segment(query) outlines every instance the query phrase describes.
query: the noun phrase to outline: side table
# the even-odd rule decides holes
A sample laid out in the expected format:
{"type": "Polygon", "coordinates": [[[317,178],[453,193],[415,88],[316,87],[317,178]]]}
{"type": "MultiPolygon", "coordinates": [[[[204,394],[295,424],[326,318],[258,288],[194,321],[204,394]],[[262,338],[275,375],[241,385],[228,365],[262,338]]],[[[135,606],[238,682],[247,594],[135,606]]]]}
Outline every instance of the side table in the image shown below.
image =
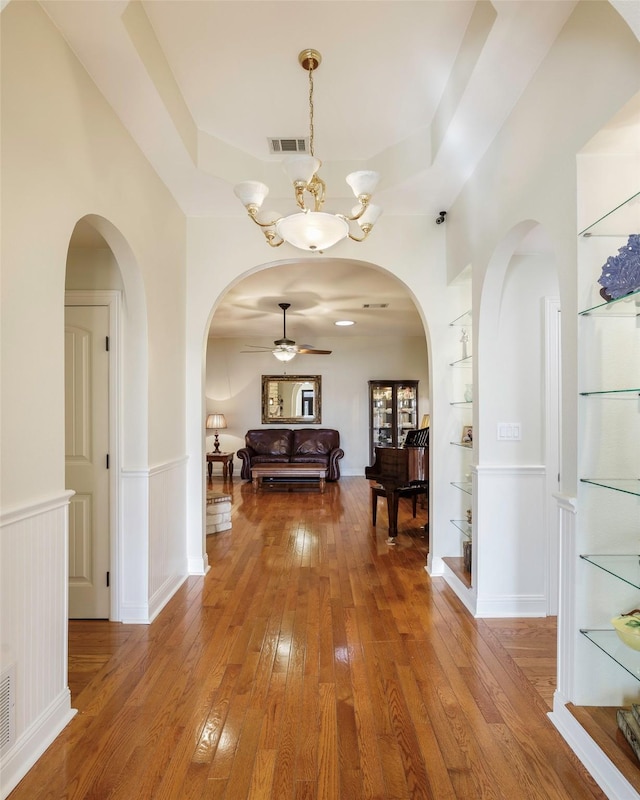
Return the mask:
{"type": "Polygon", "coordinates": [[[233,460],[234,454],[231,452],[212,452],[206,454],[209,480],[212,478],[212,468],[214,462],[221,462],[223,470],[223,478],[226,480],[228,476],[231,480],[233,477],[233,468],[234,470],[233,460]]]}

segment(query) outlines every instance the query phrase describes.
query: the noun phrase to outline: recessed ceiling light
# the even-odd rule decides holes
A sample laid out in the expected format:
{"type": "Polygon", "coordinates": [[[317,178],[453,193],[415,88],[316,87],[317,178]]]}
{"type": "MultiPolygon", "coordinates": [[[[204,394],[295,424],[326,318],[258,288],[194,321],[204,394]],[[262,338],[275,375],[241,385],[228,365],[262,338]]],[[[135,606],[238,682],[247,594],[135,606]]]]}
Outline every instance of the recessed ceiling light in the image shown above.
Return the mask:
{"type": "Polygon", "coordinates": [[[355,322],[351,320],[339,320],[334,323],[337,326],[350,326],[355,324],[355,322]]]}

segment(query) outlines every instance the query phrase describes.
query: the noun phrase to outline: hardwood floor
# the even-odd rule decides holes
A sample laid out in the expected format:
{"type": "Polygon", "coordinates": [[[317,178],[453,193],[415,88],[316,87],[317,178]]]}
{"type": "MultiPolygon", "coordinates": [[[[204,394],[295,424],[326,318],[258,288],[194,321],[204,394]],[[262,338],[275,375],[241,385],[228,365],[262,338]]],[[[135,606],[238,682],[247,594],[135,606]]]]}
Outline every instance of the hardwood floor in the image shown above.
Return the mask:
{"type": "MultiPolygon", "coordinates": [[[[257,494],[237,478],[233,482],[233,529],[207,537],[210,570],[206,577],[190,577],[150,627],[103,622],[71,621],[69,677],[76,716],[16,789],[10,800],[90,799],[341,800],[599,800],[605,798],[547,719],[554,674],[554,620],[474,620],[442,579],[430,579],[424,570],[427,542],[419,528],[425,510],[413,521],[410,501],[402,501],[397,546],[386,546],[386,511],[379,509],[377,529],[370,525],[369,483],[362,478],[343,478],[320,495],[316,488],[264,490],[257,494]]],[[[219,490],[223,481],[214,477],[212,487],[219,490]]]]}

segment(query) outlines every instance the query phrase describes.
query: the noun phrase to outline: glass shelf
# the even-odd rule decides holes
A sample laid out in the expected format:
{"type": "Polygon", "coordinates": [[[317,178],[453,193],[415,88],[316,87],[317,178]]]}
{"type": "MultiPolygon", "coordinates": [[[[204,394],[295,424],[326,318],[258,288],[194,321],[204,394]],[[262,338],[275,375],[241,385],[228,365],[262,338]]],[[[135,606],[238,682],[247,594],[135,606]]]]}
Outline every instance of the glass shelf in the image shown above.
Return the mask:
{"type": "Polygon", "coordinates": [[[473,401],[457,401],[449,403],[451,406],[466,407],[470,407],[473,405],[473,401]]]}
{"type": "Polygon", "coordinates": [[[463,327],[472,325],[472,312],[473,311],[469,310],[448,324],[451,326],[461,326],[463,327]]]}
{"type": "Polygon", "coordinates": [[[632,317],[640,316],[640,289],[617,299],[603,302],[579,312],[579,316],[589,316],[632,317]]]}
{"type": "Polygon", "coordinates": [[[635,394],[640,397],[640,388],[625,388],[623,389],[616,389],[580,392],[580,396],[604,396],[615,397],[621,399],[633,399],[635,394]]]}
{"type": "Polygon", "coordinates": [[[581,554],[580,558],[621,580],[639,589],[640,589],[640,555],[636,554],[629,554],[611,555],[603,554],[599,555],[581,554]]]}
{"type": "Polygon", "coordinates": [[[615,630],[609,629],[605,630],[593,629],[581,629],[580,632],[582,634],[635,678],[640,681],[640,651],[636,651],[622,643],[615,630]]]}
{"type": "Polygon", "coordinates": [[[581,478],[581,482],[637,496],[640,496],[640,478],[613,479],[581,478]]]}
{"type": "Polygon", "coordinates": [[[451,485],[459,489],[468,494],[472,494],[472,482],[452,482],[451,485]]]}
{"type": "Polygon", "coordinates": [[[465,358],[457,360],[453,362],[450,362],[449,366],[471,366],[472,362],[472,356],[470,355],[465,358]]]}
{"type": "Polygon", "coordinates": [[[461,442],[457,442],[451,441],[450,444],[468,449],[472,449],[473,446],[472,443],[461,442]]]}
{"type": "Polygon", "coordinates": [[[584,237],[599,236],[627,236],[640,230],[640,192],[635,194],[580,232],[579,235],[584,237]]]}
{"type": "Polygon", "coordinates": [[[472,527],[469,523],[464,520],[449,520],[467,539],[472,539],[472,527]]]}

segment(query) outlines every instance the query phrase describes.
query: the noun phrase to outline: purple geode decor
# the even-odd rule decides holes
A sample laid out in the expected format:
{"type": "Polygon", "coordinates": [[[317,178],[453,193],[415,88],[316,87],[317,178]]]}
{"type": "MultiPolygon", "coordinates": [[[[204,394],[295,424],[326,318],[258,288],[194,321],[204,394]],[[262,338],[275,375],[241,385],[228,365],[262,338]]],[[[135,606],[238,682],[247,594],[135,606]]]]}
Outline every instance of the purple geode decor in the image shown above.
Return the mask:
{"type": "Polygon", "coordinates": [[[602,275],[598,281],[603,287],[600,293],[605,300],[612,300],[620,298],[640,288],[640,234],[633,234],[629,236],[627,244],[620,248],[617,255],[609,257],[602,268],[602,275]]]}

